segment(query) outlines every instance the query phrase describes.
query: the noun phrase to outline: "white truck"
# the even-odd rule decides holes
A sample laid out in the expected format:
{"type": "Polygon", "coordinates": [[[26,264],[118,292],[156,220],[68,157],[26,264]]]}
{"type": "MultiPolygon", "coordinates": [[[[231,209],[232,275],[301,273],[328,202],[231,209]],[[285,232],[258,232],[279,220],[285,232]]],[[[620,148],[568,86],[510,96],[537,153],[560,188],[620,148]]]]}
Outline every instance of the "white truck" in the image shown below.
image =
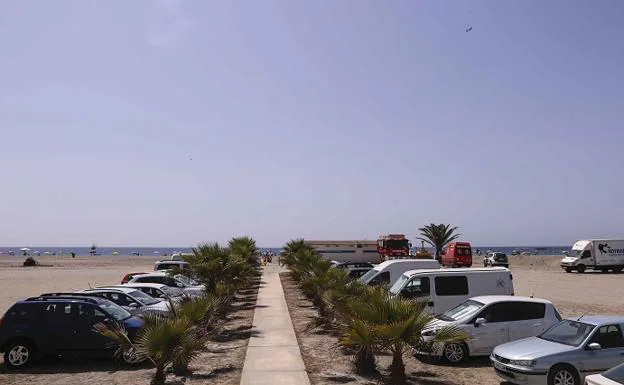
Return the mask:
{"type": "Polygon", "coordinates": [[[562,259],[561,264],[562,269],[569,273],[575,270],[580,273],[584,273],[588,269],[599,270],[605,272],[611,270],[617,273],[621,272],[624,268],[624,240],[608,239],[579,240],[572,247],[570,254],[562,259]]]}

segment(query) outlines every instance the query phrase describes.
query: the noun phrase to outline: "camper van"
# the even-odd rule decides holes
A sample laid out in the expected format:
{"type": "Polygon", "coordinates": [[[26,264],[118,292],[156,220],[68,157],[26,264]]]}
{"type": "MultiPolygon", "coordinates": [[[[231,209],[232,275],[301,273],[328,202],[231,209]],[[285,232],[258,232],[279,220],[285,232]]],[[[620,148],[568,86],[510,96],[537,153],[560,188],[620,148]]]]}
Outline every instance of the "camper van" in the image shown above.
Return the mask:
{"type": "Polygon", "coordinates": [[[381,263],[369,271],[360,278],[360,281],[371,286],[382,285],[392,286],[403,273],[410,270],[423,269],[439,269],[440,267],[439,263],[434,259],[401,259],[397,260],[390,260],[381,263]]]}
{"type": "Polygon", "coordinates": [[[443,266],[458,267],[472,267],[472,251],[470,243],[464,242],[451,242],[443,251],[441,256],[442,264],[443,266]]]}
{"type": "Polygon", "coordinates": [[[579,273],[584,273],[586,269],[599,270],[605,272],[611,270],[618,273],[624,270],[624,240],[579,240],[572,246],[572,250],[569,255],[563,258],[561,262],[561,267],[568,273],[575,270],[579,273]]]}
{"type": "Polygon", "coordinates": [[[492,268],[468,268],[446,269],[414,270],[405,272],[390,289],[390,293],[409,299],[415,299],[427,301],[426,311],[432,314],[440,314],[456,306],[471,297],[486,295],[514,295],[512,274],[507,268],[499,267],[492,268]]]}

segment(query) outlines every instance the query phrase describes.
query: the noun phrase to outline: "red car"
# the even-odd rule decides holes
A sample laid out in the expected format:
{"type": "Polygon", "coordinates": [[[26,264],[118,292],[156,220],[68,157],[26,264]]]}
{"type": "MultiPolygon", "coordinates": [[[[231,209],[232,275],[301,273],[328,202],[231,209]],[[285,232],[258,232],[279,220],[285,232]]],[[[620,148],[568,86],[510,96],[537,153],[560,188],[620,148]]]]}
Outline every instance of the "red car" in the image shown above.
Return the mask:
{"type": "Polygon", "coordinates": [[[135,275],[146,274],[148,273],[142,272],[135,272],[133,273],[129,273],[124,276],[121,282],[121,284],[123,284],[128,283],[130,279],[132,279],[135,275]]]}

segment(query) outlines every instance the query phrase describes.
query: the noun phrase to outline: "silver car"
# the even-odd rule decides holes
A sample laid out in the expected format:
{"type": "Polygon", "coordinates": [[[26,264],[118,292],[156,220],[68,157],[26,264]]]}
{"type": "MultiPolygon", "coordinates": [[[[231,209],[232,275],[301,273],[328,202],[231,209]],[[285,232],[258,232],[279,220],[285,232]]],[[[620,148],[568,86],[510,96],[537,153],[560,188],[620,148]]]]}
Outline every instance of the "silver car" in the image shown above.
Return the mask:
{"type": "Polygon", "coordinates": [[[555,325],[540,335],[500,345],[495,348],[490,357],[491,362],[498,376],[511,383],[523,385],[582,385],[586,375],[602,372],[624,362],[624,316],[583,316],[577,319],[566,319],[555,325]]]}

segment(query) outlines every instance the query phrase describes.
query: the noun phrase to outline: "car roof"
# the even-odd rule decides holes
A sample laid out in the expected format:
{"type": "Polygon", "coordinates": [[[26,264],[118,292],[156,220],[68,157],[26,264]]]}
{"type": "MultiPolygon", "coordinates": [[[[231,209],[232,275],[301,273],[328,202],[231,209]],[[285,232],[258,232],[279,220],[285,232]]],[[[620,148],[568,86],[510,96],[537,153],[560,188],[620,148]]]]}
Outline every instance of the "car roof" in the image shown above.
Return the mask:
{"type": "Polygon", "coordinates": [[[500,267],[485,267],[483,268],[451,268],[429,269],[418,269],[406,271],[403,275],[411,276],[416,274],[429,273],[448,274],[461,273],[484,272],[502,272],[504,271],[509,272],[508,268],[500,267]]]}
{"type": "Polygon", "coordinates": [[[189,263],[185,261],[173,260],[168,259],[166,260],[161,260],[156,262],[156,264],[162,263],[177,264],[189,264],[189,263]]]}
{"type": "MultiPolygon", "coordinates": [[[[381,263],[375,266],[376,271],[377,270],[381,270],[386,267],[390,265],[396,264],[396,265],[409,263],[413,263],[417,261],[425,261],[429,262],[434,261],[438,262],[434,259],[428,258],[430,259],[417,259],[413,258],[415,259],[402,259],[388,260],[381,263]]],[[[423,263],[424,265],[424,262],[417,262],[419,263],[423,263]]]]}
{"type": "Polygon", "coordinates": [[[479,296],[470,298],[470,299],[475,301],[480,302],[486,305],[493,303],[500,302],[532,302],[537,303],[552,304],[552,302],[548,300],[539,298],[535,298],[523,296],[499,295],[487,295],[483,296],[479,296]]]}
{"type": "Polygon", "coordinates": [[[108,286],[106,287],[97,287],[92,289],[88,289],[77,292],[80,293],[85,293],[104,292],[123,292],[127,294],[131,293],[136,291],[136,289],[127,287],[112,287],[108,286]]]}
{"type": "Polygon", "coordinates": [[[158,271],[158,272],[147,273],[141,274],[137,274],[132,277],[132,279],[142,277],[156,277],[169,276],[166,272],[162,271],[158,271]]]}
{"type": "Polygon", "coordinates": [[[159,288],[158,289],[165,287],[169,287],[165,285],[158,283],[150,283],[132,282],[128,282],[130,283],[116,285],[106,286],[109,287],[137,287],[135,288],[141,287],[159,288]]]}
{"type": "Polygon", "coordinates": [[[599,326],[607,324],[624,324],[624,316],[612,315],[589,315],[587,316],[576,317],[566,318],[569,320],[577,321],[585,323],[593,324],[594,325],[599,326]]]}

